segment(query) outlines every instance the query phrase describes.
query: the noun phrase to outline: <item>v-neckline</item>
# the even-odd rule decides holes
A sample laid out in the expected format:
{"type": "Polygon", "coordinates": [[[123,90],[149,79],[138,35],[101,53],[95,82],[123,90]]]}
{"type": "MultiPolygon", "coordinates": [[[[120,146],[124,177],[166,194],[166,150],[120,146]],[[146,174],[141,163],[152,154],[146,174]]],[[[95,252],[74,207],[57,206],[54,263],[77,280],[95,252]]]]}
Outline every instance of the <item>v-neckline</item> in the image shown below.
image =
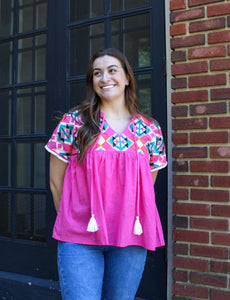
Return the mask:
{"type": "Polygon", "coordinates": [[[101,117],[107,125],[114,133],[115,134],[120,138],[122,137],[122,136],[127,130],[132,123],[133,121],[133,115],[131,118],[124,130],[119,134],[116,130],[115,131],[106,119],[105,120],[105,115],[101,110],[101,117]]]}

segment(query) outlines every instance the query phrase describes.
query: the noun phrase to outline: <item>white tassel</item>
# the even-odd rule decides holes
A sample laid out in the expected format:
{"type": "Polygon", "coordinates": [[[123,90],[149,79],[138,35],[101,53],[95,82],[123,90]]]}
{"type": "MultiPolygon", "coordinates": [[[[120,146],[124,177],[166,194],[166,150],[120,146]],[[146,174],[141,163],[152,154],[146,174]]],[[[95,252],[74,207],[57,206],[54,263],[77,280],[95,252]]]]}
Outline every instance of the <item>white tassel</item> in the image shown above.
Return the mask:
{"type": "Polygon", "coordinates": [[[141,235],[143,233],[142,226],[139,220],[139,218],[137,215],[135,222],[134,229],[133,233],[136,235],[141,235]]]}
{"type": "Polygon", "coordinates": [[[88,224],[87,231],[90,232],[94,232],[98,231],[98,226],[96,220],[94,216],[94,214],[92,214],[90,220],[88,224]]]}

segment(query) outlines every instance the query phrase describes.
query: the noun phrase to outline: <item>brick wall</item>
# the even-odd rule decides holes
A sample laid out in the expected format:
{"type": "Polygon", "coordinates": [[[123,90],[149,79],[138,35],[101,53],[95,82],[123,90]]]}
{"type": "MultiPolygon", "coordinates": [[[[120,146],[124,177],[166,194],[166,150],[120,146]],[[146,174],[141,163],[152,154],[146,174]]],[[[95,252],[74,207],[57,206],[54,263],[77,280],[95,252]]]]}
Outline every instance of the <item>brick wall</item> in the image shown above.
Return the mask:
{"type": "Polygon", "coordinates": [[[173,90],[171,102],[172,101],[173,181],[173,255],[173,295],[172,300],[197,299],[221,300],[230,299],[230,233],[229,229],[230,205],[229,199],[230,177],[229,167],[230,151],[229,141],[230,113],[230,1],[218,0],[170,0],[170,20],[172,75],[171,85],[173,90]]]}

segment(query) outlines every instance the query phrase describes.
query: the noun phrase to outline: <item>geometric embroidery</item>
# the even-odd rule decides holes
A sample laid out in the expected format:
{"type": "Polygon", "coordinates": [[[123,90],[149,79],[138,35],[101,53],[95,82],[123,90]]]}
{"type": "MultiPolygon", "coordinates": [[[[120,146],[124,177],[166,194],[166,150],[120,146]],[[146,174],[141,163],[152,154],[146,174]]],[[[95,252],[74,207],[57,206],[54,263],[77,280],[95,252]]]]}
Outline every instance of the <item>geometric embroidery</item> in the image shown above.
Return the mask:
{"type": "Polygon", "coordinates": [[[108,143],[108,142],[106,138],[106,135],[103,135],[102,137],[102,134],[97,142],[97,150],[106,150],[112,146],[108,143]]]}
{"type": "Polygon", "coordinates": [[[111,136],[108,141],[110,145],[114,148],[118,150],[123,151],[127,149],[133,145],[134,144],[132,140],[127,138],[123,133],[122,136],[119,137],[117,134],[115,134],[111,136]]]}
{"type": "Polygon", "coordinates": [[[160,154],[160,155],[164,153],[164,143],[162,138],[160,137],[156,137],[156,141],[148,144],[148,149],[150,153],[156,154],[160,154]]]}
{"type": "Polygon", "coordinates": [[[150,143],[149,143],[146,145],[148,149],[149,153],[155,153],[156,151],[156,143],[152,142],[150,143]]]}
{"type": "MultiPolygon", "coordinates": [[[[125,131],[121,134],[123,135],[118,135],[110,128],[106,122],[104,122],[101,136],[100,137],[95,148],[97,150],[107,150],[107,149],[112,147],[114,149],[118,151],[125,151],[131,148],[135,151],[136,151],[134,134],[133,133],[133,124],[131,123],[127,129],[129,130],[125,131]],[[128,135],[127,137],[126,133],[127,131],[128,135]],[[110,132],[113,131],[113,133],[110,132]]],[[[137,144],[138,148],[138,152],[145,154],[147,154],[147,151],[146,146],[148,143],[146,137],[150,130],[142,120],[139,119],[134,121],[135,131],[137,144]]],[[[102,118],[101,121],[102,123],[102,118]]]]}
{"type": "Polygon", "coordinates": [[[164,142],[162,138],[160,137],[156,137],[156,146],[157,144],[156,148],[156,152],[160,154],[163,154],[164,152],[164,142]]]}
{"type": "MultiPolygon", "coordinates": [[[[106,132],[105,131],[110,127],[104,122],[102,130],[102,131],[106,132]]],[[[102,119],[100,119],[100,124],[102,121],[102,119]]]]}
{"type": "Polygon", "coordinates": [[[63,141],[61,142],[71,143],[71,138],[74,126],[72,125],[66,124],[62,125],[62,123],[59,128],[59,130],[58,134],[59,140],[63,141]]]}
{"type": "Polygon", "coordinates": [[[139,139],[137,139],[138,152],[145,154],[147,154],[147,149],[146,144],[147,146],[148,142],[145,136],[139,139]]]}
{"type": "Polygon", "coordinates": [[[111,136],[109,135],[104,132],[100,137],[95,148],[97,150],[106,150],[110,148],[114,148],[116,150],[122,151],[126,150],[134,144],[134,142],[126,136],[123,133],[120,137],[116,134],[114,134],[111,136]]]}
{"type": "Polygon", "coordinates": [[[136,123],[135,121],[135,128],[136,126],[135,130],[136,134],[140,137],[149,133],[150,131],[148,127],[140,120],[139,119],[136,123]]]}
{"type": "MultiPolygon", "coordinates": [[[[166,160],[164,143],[159,125],[148,120],[144,118],[136,118],[124,131],[120,136],[105,122],[101,134],[94,147],[94,149],[104,151],[112,149],[123,152],[131,149],[147,156],[150,161],[150,165],[155,169],[164,164],[166,160]],[[133,127],[134,122],[134,129],[136,137],[134,136],[133,127]]],[[[57,154],[67,160],[69,156],[77,154],[80,150],[77,141],[77,132],[81,124],[77,114],[70,113],[72,114],[65,114],[62,120],[57,127],[47,145],[52,150],[57,154]]],[[[102,123],[102,117],[99,122],[102,123]]]]}

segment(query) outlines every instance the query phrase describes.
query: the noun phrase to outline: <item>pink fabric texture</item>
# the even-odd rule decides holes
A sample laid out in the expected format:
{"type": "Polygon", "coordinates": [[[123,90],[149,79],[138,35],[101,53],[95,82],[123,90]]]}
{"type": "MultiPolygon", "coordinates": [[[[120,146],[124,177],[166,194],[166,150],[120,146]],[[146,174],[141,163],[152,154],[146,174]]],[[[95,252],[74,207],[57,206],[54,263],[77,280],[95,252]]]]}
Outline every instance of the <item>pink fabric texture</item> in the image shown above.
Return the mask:
{"type": "Polygon", "coordinates": [[[94,145],[90,147],[86,155],[85,161],[81,165],[77,161],[77,154],[78,150],[75,141],[78,129],[81,124],[77,112],[70,114],[66,114],[58,125],[46,147],[48,151],[68,163],[66,171],[60,205],[53,232],[53,237],[58,240],[82,244],[101,245],[109,245],[123,247],[130,245],[138,245],[153,251],[157,247],[165,245],[160,219],[155,201],[155,194],[150,171],[159,170],[167,165],[164,144],[160,127],[157,123],[150,121],[142,116],[134,117],[121,135],[117,134],[109,125],[104,118],[105,114],[101,113],[101,133],[94,145]],[[94,214],[98,227],[98,232],[88,232],[87,227],[91,214],[94,214]],[[142,235],[134,235],[133,230],[137,215],[139,217],[143,230],[142,235]]]}

